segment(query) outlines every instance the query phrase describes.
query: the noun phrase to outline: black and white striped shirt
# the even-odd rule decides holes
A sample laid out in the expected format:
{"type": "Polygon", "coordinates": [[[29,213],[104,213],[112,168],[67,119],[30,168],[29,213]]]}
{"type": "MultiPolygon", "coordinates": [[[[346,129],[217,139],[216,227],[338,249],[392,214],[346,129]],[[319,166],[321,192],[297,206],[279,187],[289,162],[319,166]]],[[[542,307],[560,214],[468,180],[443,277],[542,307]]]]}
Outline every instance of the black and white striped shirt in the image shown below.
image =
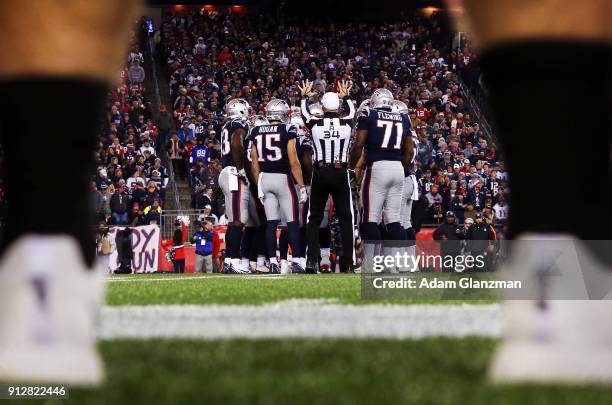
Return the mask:
{"type": "Polygon", "coordinates": [[[353,119],[355,114],[355,110],[352,100],[346,100],[345,102],[348,106],[349,114],[341,118],[338,113],[326,112],[323,117],[317,117],[310,114],[308,108],[306,99],[302,99],[301,106],[301,110],[305,124],[311,132],[312,144],[314,152],[313,161],[317,163],[330,164],[348,164],[349,154],[349,149],[352,135],[353,119]]]}

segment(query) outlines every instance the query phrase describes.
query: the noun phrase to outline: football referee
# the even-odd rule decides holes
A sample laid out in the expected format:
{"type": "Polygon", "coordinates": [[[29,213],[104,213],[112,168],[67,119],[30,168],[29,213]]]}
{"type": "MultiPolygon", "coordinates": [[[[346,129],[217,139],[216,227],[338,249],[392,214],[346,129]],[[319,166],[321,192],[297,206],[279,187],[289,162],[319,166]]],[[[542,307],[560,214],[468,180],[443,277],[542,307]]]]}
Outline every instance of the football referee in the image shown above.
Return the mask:
{"type": "Polygon", "coordinates": [[[315,117],[308,112],[307,98],[313,97],[312,82],[307,80],[299,87],[302,94],[301,111],[305,124],[310,130],[314,150],[310,202],[307,223],[307,254],[306,273],[318,273],[320,251],[319,240],[319,229],[328,197],[331,193],[334,205],[334,215],[337,216],[341,225],[342,253],[340,260],[340,268],[343,273],[353,271],[354,259],[354,231],[353,208],[351,197],[350,178],[348,168],[349,150],[355,109],[351,100],[347,99],[349,114],[341,118],[339,111],[341,99],[345,99],[348,95],[352,86],[347,82],[343,81],[339,83],[339,93],[329,92],[324,94],[321,100],[324,113],[322,117],[315,117]]]}

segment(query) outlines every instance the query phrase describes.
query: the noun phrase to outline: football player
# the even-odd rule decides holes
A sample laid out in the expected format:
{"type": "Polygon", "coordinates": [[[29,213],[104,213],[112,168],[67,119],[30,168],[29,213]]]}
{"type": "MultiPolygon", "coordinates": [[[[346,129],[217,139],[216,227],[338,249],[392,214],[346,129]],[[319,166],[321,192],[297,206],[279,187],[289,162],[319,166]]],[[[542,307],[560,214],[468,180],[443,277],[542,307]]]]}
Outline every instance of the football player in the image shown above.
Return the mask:
{"type": "Polygon", "coordinates": [[[298,128],[294,125],[288,123],[289,117],[289,107],[286,102],[278,99],[273,99],[266,105],[265,114],[271,124],[252,127],[249,138],[253,143],[251,154],[252,158],[252,173],[258,187],[258,195],[264,206],[267,220],[266,235],[266,243],[270,261],[270,273],[280,273],[280,267],[276,255],[276,231],[281,217],[286,221],[289,241],[293,254],[292,269],[293,273],[304,273],[305,261],[300,242],[299,231],[299,204],[307,201],[307,191],[304,183],[296,146],[298,136],[298,128]],[[295,182],[299,188],[299,192],[296,191],[295,182]]]}
{"type": "MultiPolygon", "coordinates": [[[[378,89],[373,93],[368,106],[364,106],[357,122],[357,137],[350,154],[350,167],[354,169],[365,149],[365,163],[366,167],[361,192],[362,211],[361,228],[361,236],[364,241],[363,246],[365,269],[369,272],[381,238],[381,234],[378,225],[384,212],[388,235],[392,241],[405,240],[404,230],[401,224],[401,210],[404,179],[404,169],[413,157],[413,145],[410,139],[410,122],[407,116],[392,111],[394,97],[388,89],[378,89]]],[[[396,249],[388,248],[384,254],[394,255],[396,249]]]]}
{"type": "Polygon", "coordinates": [[[245,225],[254,226],[254,219],[249,210],[251,195],[246,169],[246,157],[245,138],[249,130],[250,105],[243,99],[234,99],[229,101],[225,107],[227,121],[223,127],[221,135],[221,150],[223,169],[219,176],[219,185],[225,195],[225,211],[228,222],[228,227],[225,238],[226,246],[226,254],[222,273],[239,274],[251,273],[247,262],[245,266],[241,259],[241,242],[245,225]]]}
{"type": "MultiPolygon", "coordinates": [[[[419,197],[418,190],[418,185],[414,171],[413,165],[418,153],[418,138],[415,131],[411,129],[411,134],[413,149],[413,155],[409,165],[404,167],[404,184],[402,196],[402,202],[400,215],[401,219],[401,224],[404,229],[407,242],[407,254],[413,256],[416,254],[416,235],[412,227],[411,220],[412,207],[413,201],[417,201],[419,197]]],[[[399,100],[394,100],[392,106],[392,111],[408,116],[409,122],[408,109],[405,103],[399,100]]],[[[415,267],[409,271],[418,271],[415,267]]]]}

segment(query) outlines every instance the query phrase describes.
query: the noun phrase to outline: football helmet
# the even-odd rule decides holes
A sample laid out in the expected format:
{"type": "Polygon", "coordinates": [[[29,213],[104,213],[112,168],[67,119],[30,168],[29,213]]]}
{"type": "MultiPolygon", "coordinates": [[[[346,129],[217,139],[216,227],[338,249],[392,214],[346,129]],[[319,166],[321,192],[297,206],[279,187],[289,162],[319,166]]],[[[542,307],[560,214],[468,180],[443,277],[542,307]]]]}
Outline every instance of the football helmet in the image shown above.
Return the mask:
{"type": "Polygon", "coordinates": [[[290,119],[290,123],[294,124],[299,127],[298,128],[302,129],[305,124],[301,116],[299,115],[292,115],[290,119]]]}
{"type": "Polygon", "coordinates": [[[392,93],[387,89],[382,88],[375,90],[370,99],[370,107],[376,109],[392,109],[394,99],[392,93]]]}
{"type": "Polygon", "coordinates": [[[362,101],[357,109],[354,120],[357,121],[357,120],[363,113],[366,107],[368,107],[370,102],[370,99],[366,99],[362,101]]]}
{"type": "Polygon", "coordinates": [[[392,107],[392,112],[398,112],[403,114],[407,114],[408,113],[408,109],[407,105],[403,102],[399,100],[393,100],[392,107]]]}
{"type": "Polygon", "coordinates": [[[270,121],[279,121],[283,123],[287,122],[289,115],[290,108],[288,104],[284,100],[276,99],[272,99],[266,106],[265,110],[265,114],[266,118],[270,121]]]}
{"type": "Polygon", "coordinates": [[[231,100],[226,104],[225,108],[225,112],[228,119],[248,119],[250,115],[251,108],[247,101],[241,98],[239,99],[235,99],[231,100]]]}
{"type": "Polygon", "coordinates": [[[254,126],[267,125],[269,124],[269,122],[265,116],[261,115],[255,115],[253,118],[253,124],[254,126]]]}
{"type": "Polygon", "coordinates": [[[323,109],[321,103],[317,102],[312,104],[308,107],[310,114],[311,114],[316,117],[322,117],[324,114],[323,109]]]}

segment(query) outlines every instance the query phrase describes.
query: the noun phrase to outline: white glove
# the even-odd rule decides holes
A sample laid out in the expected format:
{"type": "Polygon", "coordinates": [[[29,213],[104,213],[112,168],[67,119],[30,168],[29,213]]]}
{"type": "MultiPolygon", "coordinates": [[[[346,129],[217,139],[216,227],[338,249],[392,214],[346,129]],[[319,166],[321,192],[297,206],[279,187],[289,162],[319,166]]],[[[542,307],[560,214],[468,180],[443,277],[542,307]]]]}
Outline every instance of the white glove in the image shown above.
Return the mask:
{"type": "Polygon", "coordinates": [[[305,186],[302,186],[299,191],[300,193],[299,199],[299,203],[303,204],[304,203],[308,200],[308,195],[307,190],[305,186]]]}

